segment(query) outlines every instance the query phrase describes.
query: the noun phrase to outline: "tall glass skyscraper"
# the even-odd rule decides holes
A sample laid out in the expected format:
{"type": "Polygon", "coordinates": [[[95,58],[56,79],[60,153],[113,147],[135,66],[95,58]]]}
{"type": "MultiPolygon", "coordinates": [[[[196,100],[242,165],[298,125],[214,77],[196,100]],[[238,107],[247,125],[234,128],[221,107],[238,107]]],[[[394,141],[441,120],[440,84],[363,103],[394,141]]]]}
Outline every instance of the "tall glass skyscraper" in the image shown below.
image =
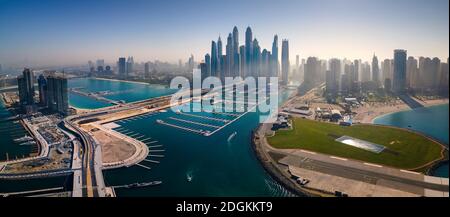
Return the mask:
{"type": "Polygon", "coordinates": [[[289,57],[289,44],[288,40],[283,40],[282,43],[282,58],[281,56],[282,64],[282,83],[283,85],[287,85],[288,83],[288,76],[290,68],[289,57]]]}
{"type": "Polygon", "coordinates": [[[406,70],[407,50],[398,49],[394,51],[394,67],[393,80],[393,84],[392,88],[395,93],[401,93],[405,91],[406,89],[406,70]]]}

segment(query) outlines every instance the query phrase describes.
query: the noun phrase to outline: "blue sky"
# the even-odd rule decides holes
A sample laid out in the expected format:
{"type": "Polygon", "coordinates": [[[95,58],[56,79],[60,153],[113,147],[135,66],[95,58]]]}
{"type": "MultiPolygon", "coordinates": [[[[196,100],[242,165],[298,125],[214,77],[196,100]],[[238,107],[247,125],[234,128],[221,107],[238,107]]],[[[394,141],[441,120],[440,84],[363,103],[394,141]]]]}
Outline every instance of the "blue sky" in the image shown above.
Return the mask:
{"type": "Polygon", "coordinates": [[[133,55],[137,61],[159,60],[175,62],[181,58],[184,62],[192,52],[197,60],[201,60],[206,52],[210,52],[210,43],[220,35],[224,40],[234,26],[239,27],[240,41],[243,44],[245,27],[251,26],[261,45],[266,48],[270,48],[274,33],[282,39],[289,38],[291,61],[298,53],[302,59],[314,55],[325,59],[331,57],[369,60],[374,52],[382,59],[392,57],[393,49],[399,48],[408,49],[408,55],[447,58],[449,51],[449,5],[448,0],[211,0],[159,0],[90,0],[0,0],[0,64],[37,64],[48,65],[85,63],[89,60],[101,58],[113,63],[119,56],[133,55]]]}

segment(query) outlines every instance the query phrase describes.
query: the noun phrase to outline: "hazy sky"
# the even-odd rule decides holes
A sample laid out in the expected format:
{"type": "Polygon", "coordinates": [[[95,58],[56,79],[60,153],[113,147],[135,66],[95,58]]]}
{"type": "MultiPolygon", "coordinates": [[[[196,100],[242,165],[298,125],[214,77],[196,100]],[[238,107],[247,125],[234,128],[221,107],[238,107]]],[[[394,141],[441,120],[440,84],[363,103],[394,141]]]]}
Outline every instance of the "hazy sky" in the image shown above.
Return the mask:
{"type": "Polygon", "coordinates": [[[332,57],[369,60],[374,52],[382,59],[393,56],[393,49],[400,48],[408,50],[408,55],[417,56],[436,56],[442,59],[447,59],[449,51],[449,0],[243,0],[148,0],[144,1],[130,0],[39,0],[0,0],[0,64],[39,64],[48,65],[85,63],[89,60],[104,59],[108,62],[115,62],[119,56],[133,55],[138,62],[158,59],[164,61],[176,62],[181,58],[185,62],[190,54],[194,54],[196,60],[202,60],[205,53],[210,52],[211,40],[216,40],[220,33],[224,42],[228,34],[236,24],[239,30],[241,45],[244,41],[245,28],[250,25],[261,46],[270,49],[274,33],[279,35],[281,49],[281,39],[289,38],[291,62],[295,60],[295,55],[299,54],[301,58],[316,56],[323,58],[332,57]]]}

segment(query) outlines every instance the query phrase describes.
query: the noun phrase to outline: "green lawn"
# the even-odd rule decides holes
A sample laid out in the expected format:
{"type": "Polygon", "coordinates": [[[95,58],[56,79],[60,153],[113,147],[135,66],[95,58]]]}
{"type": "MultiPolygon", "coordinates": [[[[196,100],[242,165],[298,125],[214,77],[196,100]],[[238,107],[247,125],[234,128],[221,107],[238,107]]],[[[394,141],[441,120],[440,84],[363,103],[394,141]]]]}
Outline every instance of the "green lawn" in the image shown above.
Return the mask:
{"type": "Polygon", "coordinates": [[[293,118],[294,130],[278,130],[274,136],[268,138],[269,143],[276,148],[298,148],[326,154],[348,158],[405,169],[417,168],[418,171],[423,171],[424,168],[418,168],[428,163],[441,157],[442,146],[423,136],[409,131],[388,127],[372,125],[354,125],[350,127],[340,126],[336,124],[315,121],[305,119],[293,118]],[[336,138],[345,135],[386,146],[386,149],[380,153],[375,153],[354,147],[335,141],[336,138]]]}

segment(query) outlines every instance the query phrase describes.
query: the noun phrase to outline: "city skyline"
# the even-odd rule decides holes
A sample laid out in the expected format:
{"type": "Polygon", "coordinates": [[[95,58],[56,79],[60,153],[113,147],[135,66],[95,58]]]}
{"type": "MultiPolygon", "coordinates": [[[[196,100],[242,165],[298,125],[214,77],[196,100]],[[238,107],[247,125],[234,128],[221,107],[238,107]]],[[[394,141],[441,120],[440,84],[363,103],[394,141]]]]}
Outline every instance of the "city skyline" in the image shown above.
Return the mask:
{"type": "Polygon", "coordinates": [[[3,66],[14,64],[36,65],[85,64],[88,60],[103,59],[109,63],[114,63],[119,56],[134,56],[137,63],[152,60],[168,61],[174,63],[181,59],[185,62],[192,53],[197,61],[204,60],[204,54],[210,52],[210,45],[204,42],[220,37],[226,42],[229,29],[237,25],[239,32],[239,44],[245,44],[245,29],[249,26],[254,30],[253,37],[258,38],[259,46],[270,48],[275,34],[290,41],[290,62],[294,63],[296,54],[302,59],[314,56],[324,59],[338,58],[359,59],[370,62],[374,53],[382,60],[386,58],[392,59],[394,49],[407,49],[409,56],[417,57],[422,56],[437,57],[442,60],[448,58],[448,1],[437,0],[431,1],[416,0],[412,1],[399,0],[395,1],[345,1],[345,3],[327,0],[319,1],[257,1],[249,0],[233,4],[225,4],[218,1],[209,2],[200,0],[187,2],[172,1],[171,3],[151,1],[131,1],[126,11],[118,1],[94,1],[88,5],[73,1],[37,3],[30,1],[2,1],[0,11],[0,26],[5,34],[0,35],[0,61],[3,66]],[[227,19],[209,19],[213,16],[224,17],[227,13],[227,19]],[[251,9],[258,3],[258,10],[251,9]],[[124,16],[116,16],[121,11],[124,16]],[[22,14],[30,14],[30,16],[19,16],[22,14]],[[90,10],[96,13],[84,13],[90,10]],[[83,17],[79,17],[78,13],[83,13],[83,17]],[[407,10],[401,10],[407,5],[407,10]]]}

